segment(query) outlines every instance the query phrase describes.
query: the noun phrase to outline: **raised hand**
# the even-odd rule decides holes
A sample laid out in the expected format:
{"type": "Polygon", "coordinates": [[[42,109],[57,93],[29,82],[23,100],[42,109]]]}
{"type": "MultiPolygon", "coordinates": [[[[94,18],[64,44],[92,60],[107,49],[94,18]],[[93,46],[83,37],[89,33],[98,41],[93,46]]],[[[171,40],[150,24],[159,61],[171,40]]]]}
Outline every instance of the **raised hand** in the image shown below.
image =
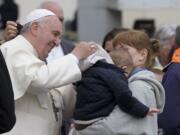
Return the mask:
{"type": "Polygon", "coordinates": [[[80,42],[80,43],[76,45],[76,46],[72,52],[72,54],[73,54],[80,60],[81,60],[88,57],[90,55],[94,53],[97,49],[96,45],[95,44],[95,43],[90,42],[92,43],[84,42],[80,42]]]}
{"type": "Polygon", "coordinates": [[[17,36],[18,32],[17,27],[17,23],[13,21],[7,21],[6,26],[4,33],[4,40],[7,41],[8,41],[13,38],[17,36]]]}

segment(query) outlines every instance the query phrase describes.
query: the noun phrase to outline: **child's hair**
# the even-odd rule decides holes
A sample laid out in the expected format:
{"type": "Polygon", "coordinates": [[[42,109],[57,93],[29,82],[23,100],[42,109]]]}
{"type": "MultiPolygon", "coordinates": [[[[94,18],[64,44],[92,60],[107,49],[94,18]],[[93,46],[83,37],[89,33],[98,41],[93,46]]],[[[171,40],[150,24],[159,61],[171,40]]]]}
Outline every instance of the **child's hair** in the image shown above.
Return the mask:
{"type": "Polygon", "coordinates": [[[150,68],[153,67],[155,58],[159,53],[160,49],[160,45],[158,40],[154,39],[150,39],[150,38],[145,32],[137,30],[127,30],[129,31],[122,32],[116,35],[116,36],[113,40],[113,45],[114,49],[118,44],[125,44],[130,46],[140,51],[140,50],[145,49],[147,49],[148,53],[147,59],[145,65],[146,68],[150,68]]]}
{"type": "Polygon", "coordinates": [[[127,66],[128,68],[130,68],[128,67],[133,68],[133,63],[132,58],[127,49],[123,48],[122,48],[118,50],[112,50],[114,51],[110,52],[110,55],[115,65],[119,67],[127,66]]]}

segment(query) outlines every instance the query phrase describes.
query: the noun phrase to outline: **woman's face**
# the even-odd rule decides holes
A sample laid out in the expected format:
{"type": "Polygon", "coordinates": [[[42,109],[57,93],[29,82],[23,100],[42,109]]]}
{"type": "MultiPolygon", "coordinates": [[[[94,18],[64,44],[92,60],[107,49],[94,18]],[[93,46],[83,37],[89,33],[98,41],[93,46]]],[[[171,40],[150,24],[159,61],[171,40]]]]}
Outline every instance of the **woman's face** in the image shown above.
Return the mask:
{"type": "Polygon", "coordinates": [[[143,67],[146,61],[147,53],[146,55],[147,51],[144,51],[144,49],[139,51],[138,49],[137,51],[137,49],[126,44],[118,44],[115,48],[115,49],[119,49],[123,48],[127,49],[127,50],[131,56],[132,58],[133,63],[133,67],[143,67]]]}

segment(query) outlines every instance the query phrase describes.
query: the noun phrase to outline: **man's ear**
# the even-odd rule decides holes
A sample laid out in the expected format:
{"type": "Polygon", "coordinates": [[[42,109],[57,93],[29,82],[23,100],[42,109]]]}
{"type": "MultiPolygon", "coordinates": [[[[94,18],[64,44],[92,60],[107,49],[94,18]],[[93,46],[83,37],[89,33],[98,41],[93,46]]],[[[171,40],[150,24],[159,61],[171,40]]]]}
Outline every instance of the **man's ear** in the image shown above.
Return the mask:
{"type": "Polygon", "coordinates": [[[38,35],[38,31],[37,33],[39,26],[40,25],[36,22],[33,22],[31,25],[30,29],[31,33],[35,36],[38,35]]]}

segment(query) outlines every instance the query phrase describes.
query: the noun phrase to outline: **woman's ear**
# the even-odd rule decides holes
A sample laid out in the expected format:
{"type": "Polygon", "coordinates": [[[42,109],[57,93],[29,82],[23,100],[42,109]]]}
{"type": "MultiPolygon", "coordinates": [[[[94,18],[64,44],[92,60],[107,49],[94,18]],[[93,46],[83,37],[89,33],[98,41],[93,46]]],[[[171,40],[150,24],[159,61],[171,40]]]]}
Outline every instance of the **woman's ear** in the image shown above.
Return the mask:
{"type": "Polygon", "coordinates": [[[143,49],[139,52],[141,56],[139,59],[139,61],[144,63],[145,62],[146,62],[148,54],[148,53],[147,49],[143,49]]]}

